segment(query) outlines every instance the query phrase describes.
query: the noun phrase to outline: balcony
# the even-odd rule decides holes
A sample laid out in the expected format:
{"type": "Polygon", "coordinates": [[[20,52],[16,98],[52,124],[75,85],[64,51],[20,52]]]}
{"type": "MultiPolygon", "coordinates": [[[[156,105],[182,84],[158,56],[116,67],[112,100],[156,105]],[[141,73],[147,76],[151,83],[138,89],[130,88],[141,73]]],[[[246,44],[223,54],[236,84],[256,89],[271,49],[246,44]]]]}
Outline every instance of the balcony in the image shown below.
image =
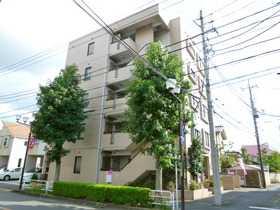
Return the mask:
{"type": "Polygon", "coordinates": [[[105,101],[104,108],[104,112],[105,112],[107,116],[112,116],[110,117],[115,118],[117,119],[119,115],[123,113],[127,107],[126,100],[127,100],[126,97],[119,98],[115,97],[114,99],[105,101]]]}
{"type": "Polygon", "coordinates": [[[126,149],[133,144],[129,137],[129,134],[125,133],[117,132],[112,131],[114,132],[108,133],[104,133],[102,140],[102,146],[104,149],[102,150],[124,150],[126,149]]]}
{"type": "MultiPolygon", "coordinates": [[[[110,45],[109,54],[111,59],[118,63],[122,61],[130,59],[133,55],[130,50],[125,47],[124,45],[119,42],[115,42],[110,45]]],[[[134,41],[129,37],[123,40],[128,45],[135,51],[136,49],[136,45],[134,41]]]]}
{"type": "Polygon", "coordinates": [[[122,83],[125,83],[126,86],[128,82],[129,84],[129,80],[131,76],[131,68],[132,70],[133,66],[129,65],[126,66],[121,68],[117,68],[109,71],[107,75],[107,81],[109,82],[109,86],[111,85],[116,87],[113,87],[113,89],[119,89],[122,83]]]}

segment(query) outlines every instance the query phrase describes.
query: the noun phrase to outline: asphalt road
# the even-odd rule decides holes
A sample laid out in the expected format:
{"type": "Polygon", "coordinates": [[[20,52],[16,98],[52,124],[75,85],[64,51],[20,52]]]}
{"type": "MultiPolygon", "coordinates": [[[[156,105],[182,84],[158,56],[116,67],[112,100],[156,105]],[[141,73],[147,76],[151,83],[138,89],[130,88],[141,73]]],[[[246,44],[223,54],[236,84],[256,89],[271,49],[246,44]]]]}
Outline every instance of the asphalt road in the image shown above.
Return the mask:
{"type": "MultiPolygon", "coordinates": [[[[214,197],[193,201],[186,201],[185,206],[185,210],[255,210],[280,210],[280,184],[273,184],[266,189],[254,188],[244,188],[236,189],[232,191],[226,191],[222,195],[222,205],[218,206],[214,205],[214,197]]],[[[46,198],[30,196],[22,194],[16,193],[11,192],[11,190],[17,190],[19,185],[19,181],[12,181],[4,182],[0,181],[0,210],[27,210],[38,209],[42,210],[49,209],[59,210],[68,209],[97,209],[95,210],[108,209],[114,210],[121,209],[129,209],[125,207],[104,206],[100,207],[89,206],[81,202],[76,202],[64,200],[63,199],[59,200],[51,198],[46,198]]]]}
{"type": "Polygon", "coordinates": [[[280,210],[280,184],[275,184],[270,186],[266,189],[254,188],[243,188],[237,189],[233,191],[226,191],[222,195],[222,205],[217,207],[214,203],[214,198],[212,197],[204,199],[193,201],[188,201],[185,205],[185,209],[190,210],[252,210],[256,209],[261,210],[280,210]]]}

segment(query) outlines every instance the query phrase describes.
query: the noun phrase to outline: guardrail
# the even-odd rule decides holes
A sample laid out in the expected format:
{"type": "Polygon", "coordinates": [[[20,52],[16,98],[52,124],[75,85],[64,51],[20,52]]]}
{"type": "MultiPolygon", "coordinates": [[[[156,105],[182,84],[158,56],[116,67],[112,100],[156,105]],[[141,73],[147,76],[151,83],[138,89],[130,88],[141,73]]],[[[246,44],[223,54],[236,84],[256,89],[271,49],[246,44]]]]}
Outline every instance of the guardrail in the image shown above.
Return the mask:
{"type": "Polygon", "coordinates": [[[45,191],[46,195],[48,192],[52,192],[53,185],[53,181],[37,180],[32,180],[32,179],[28,182],[27,182],[23,180],[22,188],[23,190],[26,189],[36,189],[45,191]]]}
{"type": "Polygon", "coordinates": [[[174,192],[169,191],[157,190],[150,190],[151,194],[151,198],[152,197],[154,201],[151,203],[155,205],[159,205],[163,206],[163,205],[167,206],[171,206],[172,210],[176,209],[175,208],[174,196],[174,192]]]}

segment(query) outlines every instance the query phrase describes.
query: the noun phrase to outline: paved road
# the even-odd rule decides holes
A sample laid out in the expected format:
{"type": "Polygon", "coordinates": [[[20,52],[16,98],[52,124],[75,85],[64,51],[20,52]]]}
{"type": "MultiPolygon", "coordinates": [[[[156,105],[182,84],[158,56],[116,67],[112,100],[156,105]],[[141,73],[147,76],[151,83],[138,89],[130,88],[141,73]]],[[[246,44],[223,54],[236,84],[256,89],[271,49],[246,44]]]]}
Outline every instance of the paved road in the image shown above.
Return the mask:
{"type": "Polygon", "coordinates": [[[186,202],[185,206],[187,210],[245,210],[252,210],[256,209],[261,210],[280,210],[280,184],[270,186],[266,189],[252,188],[241,188],[238,190],[222,193],[222,206],[218,206],[214,205],[214,199],[213,197],[201,200],[191,201],[186,202]]]}
{"type": "MultiPolygon", "coordinates": [[[[222,206],[215,206],[213,197],[208,198],[194,201],[187,201],[185,205],[185,210],[280,210],[280,184],[275,184],[270,186],[266,189],[252,188],[242,188],[232,191],[226,191],[222,195],[222,199],[223,203],[222,206]]],[[[103,208],[96,208],[88,206],[83,206],[83,203],[77,203],[69,201],[63,200],[57,200],[49,198],[42,198],[24,195],[10,192],[8,189],[18,189],[18,181],[0,182],[0,210],[24,210],[41,209],[39,210],[52,209],[56,210],[65,209],[105,209],[103,208]]],[[[128,209],[124,207],[122,208],[111,207],[105,208],[106,209],[116,210],[119,209],[128,209]]]]}

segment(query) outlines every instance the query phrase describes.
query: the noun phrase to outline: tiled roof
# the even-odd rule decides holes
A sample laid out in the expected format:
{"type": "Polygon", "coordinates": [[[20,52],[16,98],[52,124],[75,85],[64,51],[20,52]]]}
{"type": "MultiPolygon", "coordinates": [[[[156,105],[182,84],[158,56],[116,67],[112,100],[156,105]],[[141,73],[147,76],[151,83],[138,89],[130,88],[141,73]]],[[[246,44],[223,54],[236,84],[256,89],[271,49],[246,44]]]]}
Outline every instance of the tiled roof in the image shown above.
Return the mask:
{"type": "Polygon", "coordinates": [[[13,136],[16,137],[24,138],[28,139],[29,134],[30,130],[30,126],[17,123],[8,122],[6,121],[2,121],[3,125],[3,129],[6,128],[10,131],[13,136]]]}
{"type": "MultiPolygon", "coordinates": [[[[247,153],[252,155],[257,156],[258,152],[258,148],[257,145],[243,145],[240,147],[243,147],[247,149],[247,153]]],[[[267,155],[269,155],[273,152],[275,151],[271,149],[270,150],[269,145],[265,144],[264,145],[260,145],[261,150],[265,148],[267,149],[267,155]]]]}

